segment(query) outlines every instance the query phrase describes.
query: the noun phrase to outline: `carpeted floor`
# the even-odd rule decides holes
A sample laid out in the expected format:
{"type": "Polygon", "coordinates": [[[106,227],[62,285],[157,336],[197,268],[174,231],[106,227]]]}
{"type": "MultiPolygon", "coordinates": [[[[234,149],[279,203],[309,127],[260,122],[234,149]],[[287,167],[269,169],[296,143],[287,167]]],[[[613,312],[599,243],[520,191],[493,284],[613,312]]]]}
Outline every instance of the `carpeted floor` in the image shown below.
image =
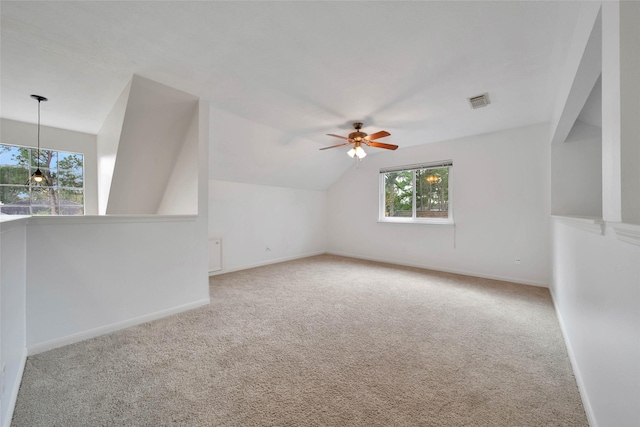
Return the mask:
{"type": "Polygon", "coordinates": [[[325,255],[212,277],[211,305],[28,358],[12,426],[467,426],[588,426],[548,291],[546,289],[325,255]]]}

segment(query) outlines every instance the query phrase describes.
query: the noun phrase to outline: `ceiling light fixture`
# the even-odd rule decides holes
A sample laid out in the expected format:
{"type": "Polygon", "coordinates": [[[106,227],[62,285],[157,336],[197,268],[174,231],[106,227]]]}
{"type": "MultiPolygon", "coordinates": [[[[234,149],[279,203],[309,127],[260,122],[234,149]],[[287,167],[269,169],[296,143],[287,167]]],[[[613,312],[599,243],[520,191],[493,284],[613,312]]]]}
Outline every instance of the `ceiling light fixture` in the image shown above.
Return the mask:
{"type": "Polygon", "coordinates": [[[375,140],[383,137],[390,136],[390,133],[383,131],[379,131],[371,135],[361,131],[362,126],[362,122],[355,122],[353,125],[355,132],[350,133],[348,137],[332,134],[328,134],[326,135],[338,138],[348,141],[343,143],[327,147],[320,148],[320,150],[324,150],[353,144],[352,148],[346,153],[352,158],[356,157],[358,160],[362,160],[367,154],[362,147],[363,144],[369,147],[381,148],[390,150],[394,150],[398,148],[397,145],[382,143],[375,140]]]}
{"type": "Polygon", "coordinates": [[[355,156],[360,160],[364,158],[367,154],[361,146],[359,141],[358,141],[353,148],[351,148],[347,153],[351,158],[355,158],[353,157],[355,156]]]}
{"type": "Polygon", "coordinates": [[[41,183],[44,179],[44,175],[40,169],[40,102],[49,100],[47,98],[39,95],[32,95],[30,96],[38,101],[38,107],[37,140],[37,170],[30,177],[37,183],[41,183]]]}

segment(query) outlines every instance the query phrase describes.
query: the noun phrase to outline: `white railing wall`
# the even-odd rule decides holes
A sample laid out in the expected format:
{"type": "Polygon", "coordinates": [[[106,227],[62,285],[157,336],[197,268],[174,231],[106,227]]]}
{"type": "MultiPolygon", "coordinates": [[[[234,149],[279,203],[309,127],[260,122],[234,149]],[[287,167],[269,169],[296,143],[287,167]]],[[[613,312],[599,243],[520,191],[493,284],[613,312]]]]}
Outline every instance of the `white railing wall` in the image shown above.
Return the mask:
{"type": "Polygon", "coordinates": [[[26,338],[25,309],[26,267],[27,258],[26,249],[26,230],[28,217],[12,217],[0,216],[0,363],[0,425],[9,427],[21,380],[27,355],[25,343],[26,338]]]}

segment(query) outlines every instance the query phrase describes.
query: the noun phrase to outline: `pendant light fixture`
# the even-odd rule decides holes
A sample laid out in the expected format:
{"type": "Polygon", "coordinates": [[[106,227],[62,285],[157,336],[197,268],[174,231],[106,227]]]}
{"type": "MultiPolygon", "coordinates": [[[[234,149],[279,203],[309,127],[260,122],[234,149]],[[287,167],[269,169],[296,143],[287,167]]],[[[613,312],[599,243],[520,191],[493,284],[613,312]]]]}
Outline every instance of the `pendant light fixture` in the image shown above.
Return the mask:
{"type": "Polygon", "coordinates": [[[432,174],[426,177],[426,181],[430,184],[436,184],[441,182],[442,180],[442,178],[436,174],[432,174]]]}
{"type": "Polygon", "coordinates": [[[40,102],[49,100],[47,98],[39,95],[32,95],[30,96],[38,101],[38,105],[37,142],[37,170],[31,175],[31,179],[37,183],[41,183],[44,179],[44,175],[40,169],[40,102]]]}

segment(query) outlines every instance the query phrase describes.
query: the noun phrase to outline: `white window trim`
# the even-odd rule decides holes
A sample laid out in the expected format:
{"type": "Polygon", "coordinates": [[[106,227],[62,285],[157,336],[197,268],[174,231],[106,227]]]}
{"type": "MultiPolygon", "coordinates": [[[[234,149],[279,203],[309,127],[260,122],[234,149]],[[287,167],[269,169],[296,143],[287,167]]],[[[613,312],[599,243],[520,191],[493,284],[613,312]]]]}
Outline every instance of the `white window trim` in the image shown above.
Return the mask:
{"type": "Polygon", "coordinates": [[[381,168],[379,175],[379,208],[378,223],[393,223],[416,224],[428,225],[451,226],[455,225],[453,213],[454,208],[453,203],[453,162],[450,160],[437,162],[427,163],[388,168],[381,168]],[[443,167],[445,166],[449,168],[449,176],[448,181],[449,185],[448,194],[448,216],[446,219],[434,218],[416,218],[416,208],[415,173],[413,173],[413,180],[412,184],[413,188],[412,214],[412,218],[394,217],[387,217],[384,215],[385,205],[385,184],[384,180],[386,172],[402,170],[411,170],[429,168],[443,167]]]}

